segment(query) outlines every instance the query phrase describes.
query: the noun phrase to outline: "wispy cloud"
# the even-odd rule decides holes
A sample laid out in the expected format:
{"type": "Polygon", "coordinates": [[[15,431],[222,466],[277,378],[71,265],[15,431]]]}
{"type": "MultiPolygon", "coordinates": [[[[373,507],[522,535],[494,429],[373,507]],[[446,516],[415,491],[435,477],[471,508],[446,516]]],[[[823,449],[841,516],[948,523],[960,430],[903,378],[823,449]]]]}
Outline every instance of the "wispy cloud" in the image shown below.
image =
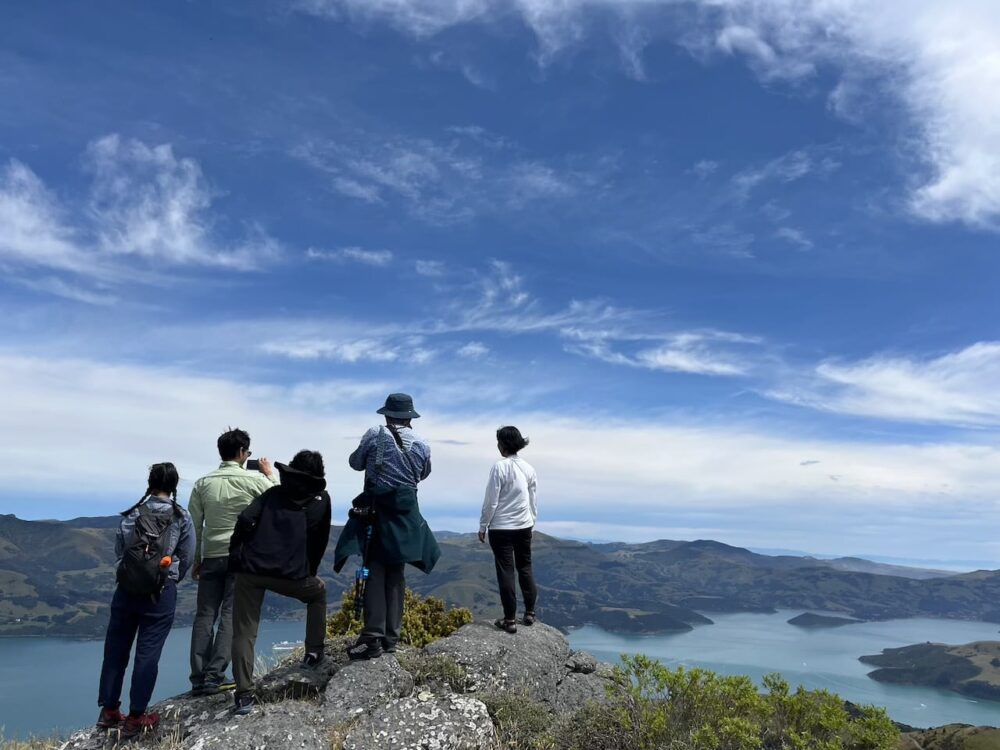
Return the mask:
{"type": "Polygon", "coordinates": [[[770,390],[767,395],[776,399],[825,411],[864,416],[895,421],[973,426],[1000,426],[1000,342],[984,341],[955,352],[931,358],[880,355],[858,361],[829,361],[821,363],[808,373],[793,375],[790,381],[770,390]]]}
{"type": "Polygon", "coordinates": [[[567,346],[568,350],[612,364],[666,372],[716,376],[747,376],[754,368],[754,358],[747,355],[747,349],[763,343],[760,339],[721,331],[689,331],[677,333],[653,333],[637,334],[619,333],[612,335],[582,332],[577,334],[578,341],[567,346]]]}
{"type": "MultiPolygon", "coordinates": [[[[24,163],[12,159],[0,172],[0,259],[20,268],[42,268],[108,284],[163,276],[163,268],[197,265],[249,270],[279,253],[278,243],[257,227],[249,227],[245,241],[235,246],[215,240],[209,210],[215,195],[205,182],[196,160],[176,157],[170,145],[153,146],[111,135],[90,143],[85,153],[85,163],[92,180],[86,194],[75,199],[60,198],[24,163]],[[126,263],[130,257],[156,262],[155,274],[138,273],[126,263]]],[[[28,280],[33,288],[83,302],[105,304],[109,298],[106,293],[53,277],[46,280],[28,280]]]]}
{"type": "Polygon", "coordinates": [[[457,354],[461,357],[468,359],[478,359],[488,354],[491,349],[482,343],[477,341],[473,341],[465,344],[458,349],[457,354]]]}
{"type": "Polygon", "coordinates": [[[393,260],[393,252],[386,250],[370,250],[355,246],[329,250],[325,250],[313,248],[309,248],[306,253],[307,259],[340,262],[353,262],[378,267],[388,266],[393,260]]]}
{"type": "Polygon", "coordinates": [[[274,341],[262,344],[260,349],[267,354],[280,355],[299,360],[327,359],[351,364],[361,362],[394,362],[400,357],[399,352],[380,339],[364,339],[342,340],[321,339],[317,338],[286,341],[274,341]]]}
{"type": "Polygon", "coordinates": [[[343,196],[375,205],[395,201],[401,202],[411,214],[430,223],[444,225],[467,221],[480,214],[533,209],[539,202],[547,204],[568,200],[599,183],[601,171],[606,166],[594,165],[594,174],[584,168],[552,164],[505,151],[502,158],[496,154],[498,143],[483,144],[492,139],[482,128],[449,128],[450,133],[464,137],[436,140],[398,136],[381,137],[365,133],[354,133],[339,140],[311,141],[300,144],[292,150],[293,155],[329,176],[331,187],[343,196]]]}
{"type": "Polygon", "coordinates": [[[839,164],[829,156],[817,157],[805,149],[796,149],[763,164],[745,169],[735,174],[731,179],[731,184],[736,197],[741,200],[747,200],[757,188],[765,184],[773,182],[787,184],[801,179],[812,173],[828,174],[838,168],[839,164]]]}
{"type": "Polygon", "coordinates": [[[446,266],[442,261],[430,260],[422,260],[418,259],[415,263],[415,270],[417,274],[427,277],[440,277],[444,275],[446,271],[446,266]]]}
{"type": "Polygon", "coordinates": [[[1000,61],[994,53],[1000,45],[1000,19],[994,0],[965,0],[953,4],[921,0],[886,0],[875,5],[842,0],[566,0],[298,0],[299,9],[322,15],[382,20],[421,38],[460,24],[498,22],[516,13],[535,34],[540,48],[536,58],[543,63],[592,34],[610,34],[621,47],[622,68],[635,78],[642,70],[641,52],[645,38],[671,38],[700,56],[729,55],[741,57],[765,82],[815,79],[818,69],[840,70],[843,82],[870,81],[884,99],[899,104],[908,117],[899,139],[915,163],[924,167],[908,188],[908,209],[931,222],[957,221],[995,229],[1000,225],[1000,118],[995,117],[995,91],[1000,89],[1000,61]],[[694,9],[688,23],[679,24],[665,9],[694,9]]]}
{"type": "Polygon", "coordinates": [[[815,245],[810,238],[801,230],[793,227],[784,226],[778,228],[775,233],[776,237],[785,241],[801,249],[806,250],[810,249],[815,245]]]}

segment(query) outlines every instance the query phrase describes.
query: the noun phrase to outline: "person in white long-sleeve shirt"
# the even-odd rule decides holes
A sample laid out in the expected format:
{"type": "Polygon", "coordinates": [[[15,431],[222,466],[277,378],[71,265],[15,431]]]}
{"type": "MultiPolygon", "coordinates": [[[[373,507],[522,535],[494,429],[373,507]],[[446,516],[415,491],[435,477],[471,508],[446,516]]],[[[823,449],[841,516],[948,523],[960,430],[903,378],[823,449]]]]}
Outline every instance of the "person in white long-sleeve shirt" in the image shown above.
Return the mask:
{"type": "Polygon", "coordinates": [[[516,427],[504,426],[497,431],[497,446],[502,458],[493,465],[487,484],[480,522],[479,541],[485,543],[488,537],[494,556],[499,589],[504,612],[503,618],[495,621],[496,626],[510,633],[516,633],[516,611],[515,568],[526,610],[522,622],[531,626],[536,620],[535,608],[538,595],[531,564],[531,543],[533,527],[537,519],[537,474],[532,466],[518,456],[519,451],[529,444],[516,427]]]}

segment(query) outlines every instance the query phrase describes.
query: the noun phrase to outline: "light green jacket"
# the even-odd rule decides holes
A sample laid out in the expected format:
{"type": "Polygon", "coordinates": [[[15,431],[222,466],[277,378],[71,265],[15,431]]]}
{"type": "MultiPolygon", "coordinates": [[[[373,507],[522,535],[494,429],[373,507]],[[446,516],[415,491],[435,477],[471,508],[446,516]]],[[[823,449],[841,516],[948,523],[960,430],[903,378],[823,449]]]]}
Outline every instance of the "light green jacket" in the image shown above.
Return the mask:
{"type": "Polygon", "coordinates": [[[278,484],[277,475],[270,479],[258,471],[248,471],[234,461],[224,461],[218,469],[197,480],[193,487],[188,509],[194,525],[196,538],[196,563],[205,558],[227,557],[229,553],[229,544],[238,516],[254,499],[272,486],[278,484]]]}

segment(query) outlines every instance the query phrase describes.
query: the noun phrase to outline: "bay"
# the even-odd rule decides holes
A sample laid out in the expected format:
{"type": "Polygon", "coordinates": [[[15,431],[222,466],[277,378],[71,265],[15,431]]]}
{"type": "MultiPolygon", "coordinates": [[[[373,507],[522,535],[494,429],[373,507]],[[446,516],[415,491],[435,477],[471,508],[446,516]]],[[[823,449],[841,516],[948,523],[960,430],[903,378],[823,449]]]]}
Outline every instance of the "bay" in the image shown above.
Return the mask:
{"type": "MultiPolygon", "coordinates": [[[[103,640],[84,641],[55,638],[17,638],[0,638],[0,736],[19,738],[65,734],[92,724],[97,718],[97,688],[103,656],[103,640]]],[[[172,630],[163,649],[153,701],[158,701],[189,690],[189,654],[191,627],[182,627],[172,630]]],[[[257,645],[258,657],[271,663],[282,654],[273,650],[274,645],[285,641],[300,643],[304,636],[304,623],[299,621],[261,622],[257,645]]],[[[128,709],[129,672],[125,680],[123,694],[123,711],[128,709]]]]}
{"type": "Polygon", "coordinates": [[[873,668],[858,661],[859,656],[879,653],[883,649],[930,641],[953,644],[1000,639],[997,624],[919,618],[855,624],[820,630],[808,630],[789,625],[786,621],[802,612],[798,610],[766,614],[709,614],[715,624],[699,626],[690,632],[650,636],[612,634],[593,626],[584,626],[569,633],[572,648],[588,651],[604,661],[617,662],[621,654],[645,654],[669,666],[703,667],[726,675],[746,674],[759,683],[765,673],[780,672],[792,686],[802,685],[811,689],[825,688],[855,703],[884,706],[894,720],[921,728],[957,722],[979,725],[1000,725],[1000,702],[978,701],[947,691],[922,687],[883,684],[866,677],[873,668]]]}

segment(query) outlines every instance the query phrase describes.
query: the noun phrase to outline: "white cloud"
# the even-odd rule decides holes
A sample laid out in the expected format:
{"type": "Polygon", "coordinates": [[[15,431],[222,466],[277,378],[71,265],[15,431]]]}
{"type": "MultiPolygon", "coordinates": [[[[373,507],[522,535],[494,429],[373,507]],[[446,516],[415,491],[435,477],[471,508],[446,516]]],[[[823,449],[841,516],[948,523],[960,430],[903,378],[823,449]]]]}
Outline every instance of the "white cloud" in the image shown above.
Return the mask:
{"type": "Polygon", "coordinates": [[[745,355],[746,346],[761,344],[759,339],[721,331],[695,331],[660,334],[632,334],[621,332],[609,335],[598,332],[576,331],[574,337],[578,340],[567,347],[569,351],[613,364],[667,372],[717,376],[747,376],[754,368],[753,361],[745,355]],[[622,347],[637,341],[643,345],[631,353],[623,352],[622,347]],[[661,341],[654,346],[649,346],[649,340],[661,341]]]}
{"type": "Polygon", "coordinates": [[[932,358],[919,358],[882,355],[855,362],[828,361],[820,364],[805,378],[796,377],[792,382],[778,386],[767,394],[773,398],[821,410],[906,422],[933,423],[973,426],[1000,426],[1000,342],[989,341],[977,343],[959,351],[932,358]]]}
{"type": "Polygon", "coordinates": [[[786,227],[779,227],[774,234],[778,238],[786,241],[804,250],[811,249],[814,244],[802,230],[796,228],[784,226],[786,227]]]}
{"type": "Polygon", "coordinates": [[[254,268],[261,260],[277,255],[277,242],[260,232],[239,246],[228,247],[215,241],[207,211],[214,197],[204,180],[199,164],[191,158],[177,158],[169,144],[150,146],[141,142],[110,135],[91,143],[87,150],[87,160],[94,177],[89,204],[99,247],[108,254],[133,255],[174,264],[214,265],[237,268],[254,268]]]}
{"type": "MultiPolygon", "coordinates": [[[[918,539],[936,539],[941,557],[992,543],[991,526],[982,520],[997,516],[994,499],[1000,492],[1000,451],[993,446],[956,443],[855,443],[770,432],[739,424],[716,427],[649,420],[619,421],[566,415],[564,410],[525,412],[502,408],[457,414],[432,404],[448,403],[416,391],[422,431],[434,448],[434,472],[421,489],[425,514],[431,519],[475,516],[482,487],[495,454],[493,434],[498,423],[514,423],[532,437],[529,458],[542,476],[546,490],[539,503],[544,524],[585,523],[608,517],[609,502],[626,497],[631,523],[648,528],[638,538],[655,536],[667,511],[675,526],[715,528],[723,538],[742,534],[746,544],[791,535],[810,545],[835,536],[846,549],[866,540],[855,525],[859,513],[890,513],[908,527],[904,540],[880,534],[877,551],[888,555],[918,539]],[[964,507],[977,516],[958,540],[941,541],[941,503],[955,506],[957,524],[964,507]],[[803,456],[822,463],[817,467],[801,467],[803,456]],[[748,518],[764,529],[744,531],[748,518]]],[[[214,439],[225,425],[240,424],[253,434],[256,450],[284,460],[303,447],[317,448],[326,456],[337,521],[342,519],[360,481],[343,460],[365,428],[373,424],[387,384],[358,381],[309,382],[272,385],[230,379],[199,377],[161,367],[101,364],[90,360],[39,359],[0,353],[0,388],[6,397],[0,430],[19,439],[0,444],[0,459],[5,467],[4,492],[108,498],[90,506],[89,513],[113,512],[133,498],[153,460],[176,461],[187,489],[194,478],[213,467],[214,439]]]]}
{"type": "Polygon", "coordinates": [[[349,261],[377,267],[386,267],[393,261],[393,252],[386,250],[370,250],[353,246],[332,250],[322,250],[310,247],[305,254],[308,259],[341,262],[349,261]]]}
{"type": "Polygon", "coordinates": [[[507,148],[480,127],[448,128],[453,137],[441,142],[425,138],[381,137],[367,133],[356,133],[338,140],[306,142],[293,149],[293,155],[330,177],[332,188],[344,196],[373,204],[400,201],[410,213],[432,224],[444,225],[466,221],[479,214],[534,208],[539,202],[566,201],[597,182],[597,177],[584,170],[573,169],[522,158],[499,158],[496,151],[507,148]]]}
{"type": "Polygon", "coordinates": [[[483,357],[490,352],[489,347],[477,341],[467,343],[458,349],[457,353],[461,357],[469,359],[478,359],[483,357]]]}
{"type": "MultiPolygon", "coordinates": [[[[161,266],[206,265],[248,270],[278,253],[277,243],[256,227],[249,230],[247,239],[234,247],[214,239],[209,212],[214,195],[206,185],[199,166],[193,159],[177,158],[169,145],[153,146],[111,135],[89,144],[85,159],[93,179],[85,194],[74,199],[62,198],[46,187],[42,179],[23,163],[13,159],[0,170],[0,261],[19,270],[41,268],[108,285],[164,278],[161,266]],[[130,256],[157,262],[153,270],[137,269],[125,260],[130,256]]],[[[30,288],[87,303],[104,304],[114,300],[105,287],[92,289],[54,276],[39,279],[14,275],[15,280],[30,288]]]]}
{"type": "Polygon", "coordinates": [[[689,173],[693,174],[700,179],[705,179],[715,173],[720,166],[719,162],[712,160],[700,160],[691,167],[688,171],[689,173]]]}
{"type": "Polygon", "coordinates": [[[361,362],[393,362],[399,358],[399,352],[386,341],[378,339],[333,340],[327,339],[300,339],[288,341],[273,341],[261,345],[260,350],[268,354],[285,356],[293,359],[304,360],[327,359],[351,364],[361,362]]]}
{"type": "Polygon", "coordinates": [[[93,275],[102,270],[96,258],[80,247],[76,232],[70,227],[57,199],[31,169],[13,159],[0,173],[0,259],[20,265],[43,267],[80,274],[93,275]]]}
{"type": "MultiPolygon", "coordinates": [[[[1000,19],[995,0],[884,0],[875,4],[864,0],[302,0],[297,7],[318,14],[382,20],[422,38],[462,23],[500,21],[516,13],[537,36],[542,62],[593,33],[611,33],[621,46],[623,66],[633,75],[642,70],[638,51],[647,37],[673,38],[699,54],[741,55],[764,80],[804,78],[821,68],[839,70],[847,86],[870,80],[884,98],[902,105],[909,122],[898,141],[911,148],[911,159],[927,168],[912,182],[907,205],[915,215],[931,221],[957,221],[992,229],[1000,226],[1000,118],[995,116],[1000,85],[1000,19]],[[663,9],[692,9],[698,13],[681,25],[663,9]],[[603,13],[598,22],[588,23],[589,15],[603,13]],[[608,24],[608,15],[617,16],[617,22],[608,24]]],[[[833,101],[843,101],[843,87],[833,101]]]]}
{"type": "Polygon", "coordinates": [[[427,277],[440,277],[444,275],[446,271],[446,267],[444,263],[440,261],[430,260],[417,260],[415,263],[415,270],[417,274],[427,277]]]}
{"type": "Polygon", "coordinates": [[[803,178],[816,170],[827,172],[837,167],[836,163],[826,158],[818,163],[808,151],[799,149],[782,155],[760,166],[746,169],[739,172],[732,177],[731,182],[736,196],[742,200],[747,199],[756,188],[763,184],[770,182],[790,183],[803,178]]]}

